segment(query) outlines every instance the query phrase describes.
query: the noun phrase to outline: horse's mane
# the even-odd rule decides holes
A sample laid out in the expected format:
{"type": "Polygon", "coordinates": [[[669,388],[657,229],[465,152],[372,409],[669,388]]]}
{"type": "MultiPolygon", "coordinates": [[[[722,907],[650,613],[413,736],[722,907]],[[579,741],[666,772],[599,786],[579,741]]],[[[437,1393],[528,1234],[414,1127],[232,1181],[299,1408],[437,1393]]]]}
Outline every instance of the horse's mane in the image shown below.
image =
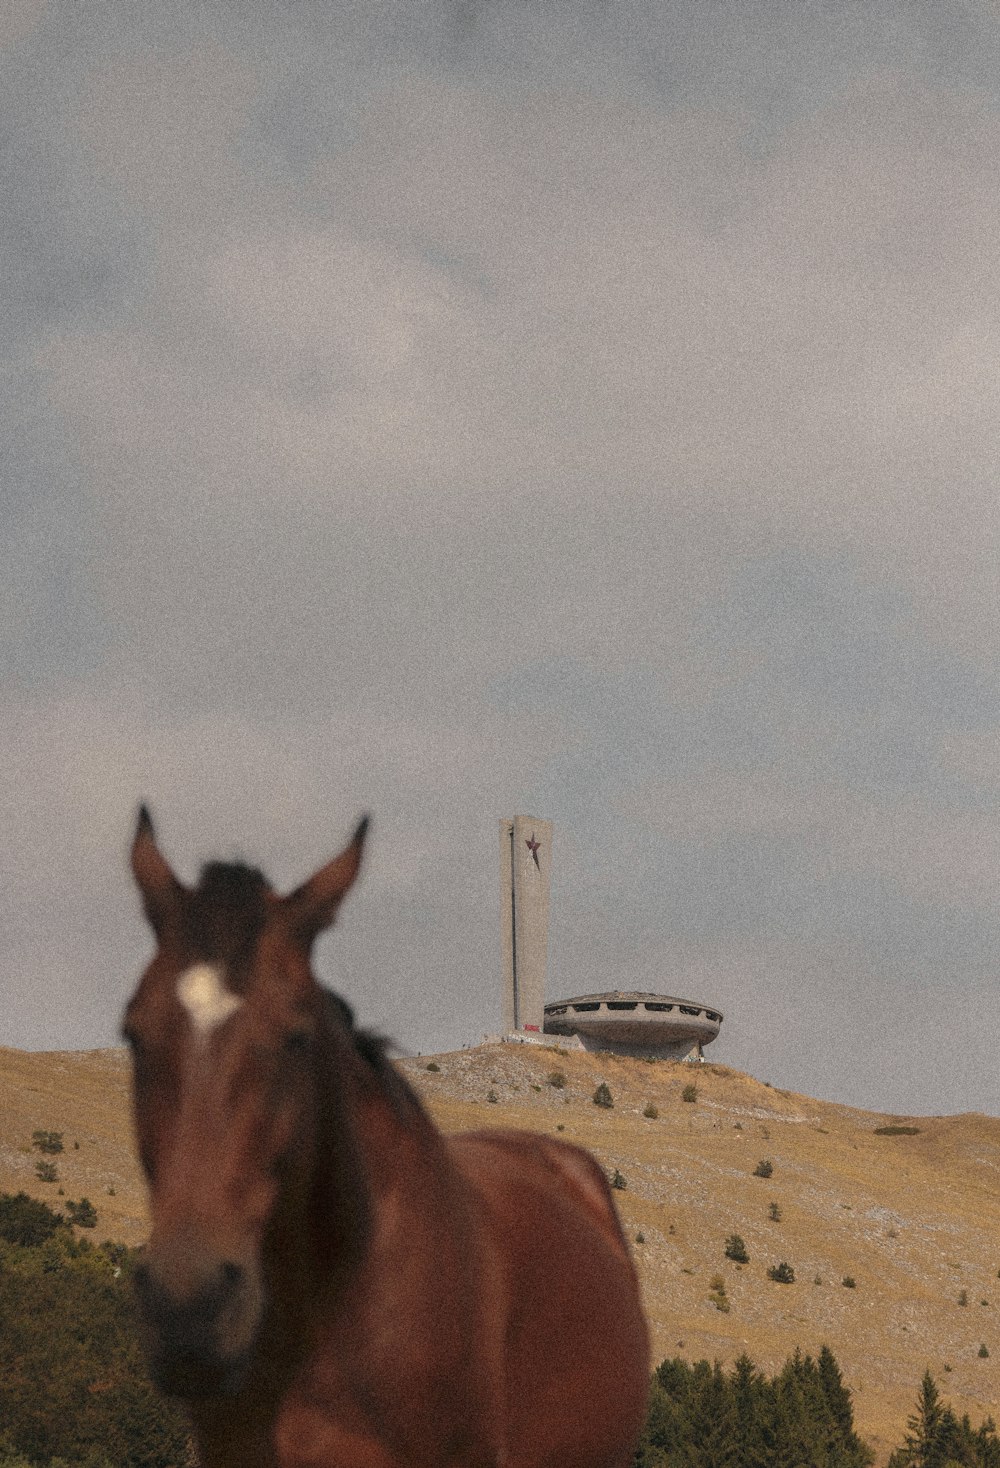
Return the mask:
{"type": "Polygon", "coordinates": [[[321,990],[328,1015],[339,1025],[346,1030],[355,1052],[374,1077],[398,1113],[411,1119],[425,1114],[422,1104],[412,1088],[393,1063],[388,1053],[394,1044],[390,1038],[372,1030],[356,1028],[353,1008],[336,992],[321,986],[321,990]]]}

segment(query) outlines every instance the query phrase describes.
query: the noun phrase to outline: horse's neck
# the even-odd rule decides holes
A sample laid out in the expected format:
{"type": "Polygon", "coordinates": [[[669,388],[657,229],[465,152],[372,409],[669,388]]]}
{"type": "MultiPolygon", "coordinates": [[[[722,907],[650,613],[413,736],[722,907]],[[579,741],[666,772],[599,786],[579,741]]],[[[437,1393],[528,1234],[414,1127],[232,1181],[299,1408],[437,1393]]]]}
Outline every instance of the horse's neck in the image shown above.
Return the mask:
{"type": "MultiPolygon", "coordinates": [[[[358,1125],[364,1089],[363,1062],[346,1041],[334,1041],[325,1050],[317,1078],[309,1176],[298,1197],[285,1200],[292,1228],[299,1231],[296,1254],[300,1265],[308,1269],[311,1289],[340,1290],[364,1253],[370,1229],[370,1193],[369,1170],[358,1125]]],[[[281,1241],[287,1263],[289,1240],[281,1241]]]]}
{"type": "Polygon", "coordinates": [[[268,1293],[273,1303],[262,1351],[269,1359],[266,1376],[292,1374],[320,1330],[334,1329],[356,1315],[361,1301],[374,1308],[401,1268],[426,1268],[425,1252],[433,1252],[434,1228],[413,1228],[415,1215],[427,1222],[448,1211],[451,1169],[446,1143],[405,1084],[381,1073],[351,1047],[339,1047],[331,1054],[316,1108],[311,1173],[283,1197],[270,1234],[267,1265],[268,1293]]]}
{"type": "Polygon", "coordinates": [[[448,1329],[435,1327],[435,1311],[449,1319],[448,1290],[469,1292],[459,1278],[470,1259],[449,1254],[449,1225],[455,1223],[457,1193],[447,1145],[410,1091],[354,1051],[338,1058],[336,1081],[318,1110],[313,1152],[315,1174],[298,1194],[285,1196],[272,1236],[269,1260],[269,1294],[277,1302],[260,1341],[251,1380],[230,1419],[198,1421],[198,1434],[207,1468],[283,1468],[275,1450],[275,1424],[289,1412],[344,1423],[374,1443],[379,1431],[370,1411],[378,1388],[406,1356],[405,1343],[430,1325],[435,1342],[450,1344],[448,1329]],[[317,1222],[328,1227],[323,1245],[317,1247],[317,1222]],[[442,1256],[449,1264],[444,1284],[438,1277],[442,1256]]]}
{"type": "Polygon", "coordinates": [[[389,1067],[370,1063],[346,1036],[333,1036],[324,1053],[317,1077],[312,1137],[307,1146],[309,1176],[300,1175],[282,1199],[272,1234],[271,1263],[279,1272],[292,1266],[308,1275],[309,1295],[338,1293],[358,1267],[369,1246],[379,1204],[400,1180],[443,1165],[445,1143],[406,1084],[389,1067]]]}
{"type": "Polygon", "coordinates": [[[405,1081],[385,1063],[374,1065],[355,1052],[341,1077],[345,1090],[336,1122],[345,1130],[334,1132],[320,1148],[320,1165],[326,1168],[328,1196],[339,1200],[350,1235],[355,1271],[366,1261],[365,1288],[377,1293],[383,1281],[378,1260],[402,1246],[407,1256],[418,1254],[426,1231],[411,1226],[415,1214],[428,1221],[448,1207],[451,1167],[446,1143],[405,1081]]]}

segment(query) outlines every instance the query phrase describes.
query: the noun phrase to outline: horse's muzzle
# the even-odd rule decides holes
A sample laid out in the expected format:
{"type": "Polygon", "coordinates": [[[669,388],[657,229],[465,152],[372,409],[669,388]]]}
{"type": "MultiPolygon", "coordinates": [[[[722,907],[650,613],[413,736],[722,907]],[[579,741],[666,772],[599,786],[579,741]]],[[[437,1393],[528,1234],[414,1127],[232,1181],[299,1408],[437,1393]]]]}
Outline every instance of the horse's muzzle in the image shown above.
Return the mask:
{"type": "Polygon", "coordinates": [[[242,1383],[255,1331],[248,1329],[248,1317],[256,1317],[247,1272],[239,1263],[222,1262],[194,1290],[178,1296],[163,1282],[152,1263],[143,1261],[135,1269],[135,1284],[144,1341],[152,1378],[162,1393],[184,1399],[234,1394],[242,1383]]]}

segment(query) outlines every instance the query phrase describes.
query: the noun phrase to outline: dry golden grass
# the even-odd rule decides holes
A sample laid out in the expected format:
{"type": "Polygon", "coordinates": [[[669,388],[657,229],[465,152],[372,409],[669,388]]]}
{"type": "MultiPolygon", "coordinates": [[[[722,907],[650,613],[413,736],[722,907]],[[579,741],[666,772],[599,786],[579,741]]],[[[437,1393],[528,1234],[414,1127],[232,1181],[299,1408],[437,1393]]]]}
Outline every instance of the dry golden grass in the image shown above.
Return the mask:
{"type": "MultiPolygon", "coordinates": [[[[438,1073],[426,1071],[431,1057],[400,1062],[444,1130],[507,1124],[559,1134],[592,1149],[610,1174],[619,1168],[628,1186],[615,1194],[634,1248],[653,1332],[655,1360],[671,1354],[732,1362],[743,1350],[767,1369],[776,1369],[797,1345],[812,1353],[829,1343],[855,1396],[857,1427],[883,1456],[900,1439],[923,1371],[929,1366],[953,1406],[977,1422],[1000,1405],[1000,1120],[974,1114],[943,1118],[886,1117],[777,1090],[723,1066],[656,1063],[528,1046],[491,1046],[434,1057],[438,1073]],[[723,1256],[725,1240],[734,1232],[744,1237],[751,1261],[741,1268],[723,1256]],[[767,1279],[767,1268],[781,1260],[794,1266],[796,1283],[782,1286],[767,1279]],[[615,1098],[611,1111],[592,1105],[592,1092],[603,1079],[615,1098]],[[729,1311],[718,1310],[709,1286],[714,1275],[723,1275],[729,1311]],[[878,1136],[874,1128],[894,1123],[919,1127],[917,1135],[878,1136]],[[774,1163],[770,1179],[752,1176],[763,1157],[774,1163]],[[567,1079],[561,1090],[547,1083],[556,1069],[567,1079]],[[682,1089],[696,1083],[696,1102],[683,1102],[682,1089]],[[660,1113],[654,1120],[642,1114],[650,1102],[660,1113]],[[772,1201],[781,1209],[779,1222],[769,1216],[772,1201]]],[[[100,1216],[95,1236],[140,1241],[145,1231],[144,1192],[132,1154],[125,1059],[120,1052],[34,1054],[0,1049],[0,1190],[23,1190],[59,1206],[58,1185],[68,1198],[90,1197],[100,1216]],[[59,1184],[38,1183],[30,1137],[34,1129],[63,1130],[66,1150],[57,1157],[59,1184]]]]}
{"type": "Polygon", "coordinates": [[[59,1209],[68,1201],[88,1197],[98,1211],[98,1225],[90,1236],[140,1243],[146,1235],[145,1190],[134,1158],[129,1108],[127,1055],[121,1050],[37,1053],[0,1048],[0,1191],[25,1191],[59,1209]],[[65,1151],[45,1158],[31,1146],[34,1130],[62,1131],[65,1151]],[[59,1180],[48,1185],[37,1180],[34,1169],[40,1160],[55,1162],[59,1180]]]}

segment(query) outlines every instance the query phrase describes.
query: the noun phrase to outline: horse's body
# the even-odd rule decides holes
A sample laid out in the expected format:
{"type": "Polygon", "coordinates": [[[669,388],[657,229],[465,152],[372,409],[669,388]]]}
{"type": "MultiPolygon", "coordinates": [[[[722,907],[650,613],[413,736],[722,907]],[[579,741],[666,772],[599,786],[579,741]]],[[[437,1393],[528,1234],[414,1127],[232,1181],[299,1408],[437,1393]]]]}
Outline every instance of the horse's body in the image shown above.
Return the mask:
{"type": "Polygon", "coordinates": [[[347,1006],[318,986],[309,969],[309,944],[331,920],[359,865],[363,835],[295,894],[280,899],[248,868],[208,867],[195,891],[181,887],[160,855],[144,812],[132,861],[159,947],[128,1009],[124,1028],[135,1049],[135,1110],[140,1149],[151,1186],[153,1231],[137,1283],[153,1372],[164,1390],[187,1401],[205,1468],[627,1468],[642,1421],[648,1380],[648,1344],[633,1267],[604,1175],[588,1154],[553,1137],[488,1130],[444,1139],[375,1039],[355,1029],[347,1006]]]}

